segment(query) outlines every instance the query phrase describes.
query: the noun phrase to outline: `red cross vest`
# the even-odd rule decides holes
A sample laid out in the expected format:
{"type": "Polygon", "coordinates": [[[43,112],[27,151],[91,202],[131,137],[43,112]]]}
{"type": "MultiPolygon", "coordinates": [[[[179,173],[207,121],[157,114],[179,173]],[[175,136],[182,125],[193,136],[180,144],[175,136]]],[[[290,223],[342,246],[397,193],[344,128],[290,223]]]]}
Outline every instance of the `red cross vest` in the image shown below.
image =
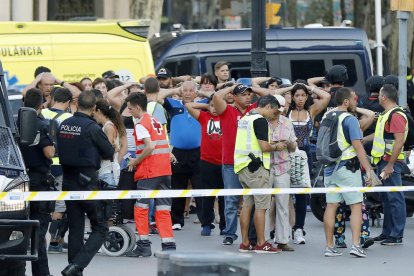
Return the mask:
{"type": "MultiPolygon", "coordinates": [[[[152,143],[155,144],[155,147],[151,154],[144,159],[137,167],[134,177],[134,181],[162,176],[167,176],[172,174],[171,168],[170,157],[170,150],[164,127],[153,117],[147,113],[141,118],[139,123],[149,132],[152,143]]],[[[136,147],[136,153],[138,157],[141,154],[145,147],[144,141],[138,141],[135,131],[134,132],[134,136],[136,147]]]]}

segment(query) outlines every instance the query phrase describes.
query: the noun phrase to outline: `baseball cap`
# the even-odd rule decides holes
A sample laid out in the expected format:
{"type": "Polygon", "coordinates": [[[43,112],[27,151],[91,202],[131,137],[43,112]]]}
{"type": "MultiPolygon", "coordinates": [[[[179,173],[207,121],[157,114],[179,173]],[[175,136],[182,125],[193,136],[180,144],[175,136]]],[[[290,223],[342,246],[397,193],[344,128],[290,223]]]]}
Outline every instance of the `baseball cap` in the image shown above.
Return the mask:
{"type": "Polygon", "coordinates": [[[103,73],[102,72],[102,77],[105,79],[109,79],[118,78],[119,80],[119,75],[115,74],[116,73],[112,70],[109,70],[107,71],[103,73]]]}
{"type": "Polygon", "coordinates": [[[156,77],[159,78],[165,78],[163,79],[171,78],[172,76],[171,72],[169,72],[171,71],[165,68],[162,68],[158,70],[156,77]]]}
{"type": "Polygon", "coordinates": [[[278,102],[279,104],[279,109],[277,109],[281,112],[283,112],[286,104],[286,101],[284,97],[280,95],[274,95],[274,96],[278,102]]]}
{"type": "Polygon", "coordinates": [[[234,88],[232,93],[235,95],[242,93],[243,93],[247,90],[250,90],[250,92],[253,90],[249,87],[243,84],[240,84],[238,85],[234,88]]]}

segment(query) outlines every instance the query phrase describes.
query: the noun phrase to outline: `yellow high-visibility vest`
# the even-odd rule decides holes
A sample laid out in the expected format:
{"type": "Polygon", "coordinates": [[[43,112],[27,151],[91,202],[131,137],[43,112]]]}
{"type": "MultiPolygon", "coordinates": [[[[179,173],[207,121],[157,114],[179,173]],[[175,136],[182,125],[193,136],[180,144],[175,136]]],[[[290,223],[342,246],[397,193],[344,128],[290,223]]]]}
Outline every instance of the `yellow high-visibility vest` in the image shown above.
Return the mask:
{"type": "Polygon", "coordinates": [[[263,163],[264,168],[269,169],[270,167],[270,152],[262,152],[257,138],[255,134],[253,124],[254,120],[260,118],[264,118],[259,114],[248,114],[238,121],[238,127],[237,131],[235,148],[234,157],[234,169],[235,173],[239,173],[243,168],[247,167],[250,162],[252,161],[248,155],[252,152],[256,157],[260,157],[263,163]]]}
{"type": "MultiPolygon", "coordinates": [[[[41,113],[45,119],[51,120],[55,118],[57,116],[58,112],[53,111],[48,108],[44,109],[43,109],[41,113]]],[[[59,123],[59,124],[68,118],[73,116],[74,115],[68,112],[65,112],[62,114],[56,119],[59,123]]],[[[52,158],[52,165],[60,165],[60,161],[58,156],[52,158]]]]}
{"type": "Polygon", "coordinates": [[[348,160],[353,158],[357,155],[355,150],[353,147],[346,139],[342,125],[343,122],[346,117],[351,116],[353,116],[349,113],[344,112],[346,113],[341,113],[338,118],[338,128],[337,135],[338,145],[342,152],[341,160],[348,160]]]}
{"type": "MultiPolygon", "coordinates": [[[[390,115],[393,110],[401,107],[397,107],[393,108],[386,112],[380,115],[377,121],[374,137],[373,146],[371,153],[373,160],[373,164],[377,164],[385,154],[391,156],[393,152],[392,151],[395,143],[395,139],[384,139],[385,127],[386,123],[388,120],[390,115]]],[[[406,115],[403,112],[397,111],[397,113],[401,114],[405,119],[407,123],[405,127],[405,134],[404,139],[406,139],[408,132],[408,123],[406,115]]],[[[404,160],[405,157],[403,149],[402,149],[397,158],[399,160],[404,160]]]]}

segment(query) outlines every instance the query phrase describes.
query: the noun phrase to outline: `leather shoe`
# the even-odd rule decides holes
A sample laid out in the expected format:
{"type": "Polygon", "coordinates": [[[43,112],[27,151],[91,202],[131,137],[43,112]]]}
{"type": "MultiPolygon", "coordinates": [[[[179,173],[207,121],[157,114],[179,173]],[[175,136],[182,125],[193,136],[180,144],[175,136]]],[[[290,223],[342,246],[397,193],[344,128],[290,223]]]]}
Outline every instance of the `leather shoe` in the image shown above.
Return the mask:
{"type": "Polygon", "coordinates": [[[75,264],[70,264],[61,272],[63,276],[83,276],[83,269],[79,266],[75,264]]]}

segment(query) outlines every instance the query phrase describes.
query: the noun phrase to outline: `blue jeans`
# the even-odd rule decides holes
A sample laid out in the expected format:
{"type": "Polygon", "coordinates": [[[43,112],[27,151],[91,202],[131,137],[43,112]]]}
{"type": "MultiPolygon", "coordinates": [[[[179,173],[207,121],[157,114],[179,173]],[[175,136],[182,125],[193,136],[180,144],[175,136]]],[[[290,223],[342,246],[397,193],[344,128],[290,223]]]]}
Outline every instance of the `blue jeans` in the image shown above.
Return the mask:
{"type": "MultiPolygon", "coordinates": [[[[238,221],[237,223],[237,219],[238,207],[240,202],[241,196],[225,196],[225,215],[226,227],[224,230],[225,235],[234,239],[237,239],[237,234],[236,236],[238,221]]],[[[234,171],[234,165],[222,165],[222,170],[224,185],[224,189],[243,189],[239,181],[238,175],[234,171]]]]}
{"type": "MultiPolygon", "coordinates": [[[[380,194],[382,199],[384,217],[382,234],[388,237],[398,238],[402,238],[403,236],[406,220],[406,207],[405,198],[403,192],[385,192],[380,194]]],[[[389,178],[383,181],[383,186],[401,186],[402,184],[401,173],[402,169],[402,165],[400,162],[396,162],[393,167],[394,171],[389,178]]],[[[378,173],[379,175],[388,163],[388,162],[381,160],[378,164],[378,173]]]]}

